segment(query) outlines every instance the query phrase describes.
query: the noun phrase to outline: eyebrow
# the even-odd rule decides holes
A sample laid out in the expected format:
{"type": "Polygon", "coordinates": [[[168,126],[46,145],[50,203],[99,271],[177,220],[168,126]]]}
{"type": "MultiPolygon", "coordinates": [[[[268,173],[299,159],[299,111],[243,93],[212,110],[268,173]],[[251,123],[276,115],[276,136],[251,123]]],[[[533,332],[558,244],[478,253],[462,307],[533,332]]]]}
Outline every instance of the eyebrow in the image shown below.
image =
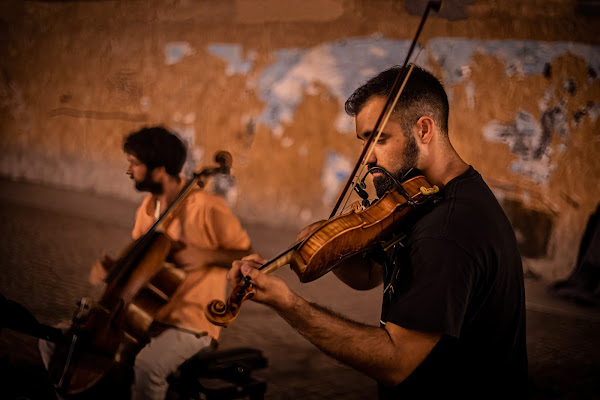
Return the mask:
{"type": "MultiPolygon", "coordinates": [[[[364,135],[364,137],[361,137],[360,134],[357,134],[357,138],[360,140],[367,140],[373,133],[373,131],[367,131],[362,133],[362,135],[364,135]]],[[[380,140],[382,138],[387,138],[391,136],[385,132],[382,132],[380,136],[380,140]]]]}

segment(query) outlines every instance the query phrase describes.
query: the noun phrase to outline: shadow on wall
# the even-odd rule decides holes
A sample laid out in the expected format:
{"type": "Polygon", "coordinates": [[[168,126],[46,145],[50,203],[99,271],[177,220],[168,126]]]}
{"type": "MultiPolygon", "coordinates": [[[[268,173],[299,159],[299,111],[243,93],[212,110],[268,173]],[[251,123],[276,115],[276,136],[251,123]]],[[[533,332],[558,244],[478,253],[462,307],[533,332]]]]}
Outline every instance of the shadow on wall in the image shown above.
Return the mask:
{"type": "Polygon", "coordinates": [[[547,256],[548,245],[553,227],[553,217],[548,213],[527,208],[521,201],[513,199],[504,199],[501,203],[501,205],[507,215],[513,226],[516,234],[519,247],[522,256],[535,259],[544,258],[547,256]]]}
{"type": "Polygon", "coordinates": [[[558,282],[551,287],[551,293],[564,298],[571,300],[580,305],[589,306],[600,306],[600,203],[595,212],[590,217],[580,244],[576,266],[572,274],[564,281],[558,282]]]}

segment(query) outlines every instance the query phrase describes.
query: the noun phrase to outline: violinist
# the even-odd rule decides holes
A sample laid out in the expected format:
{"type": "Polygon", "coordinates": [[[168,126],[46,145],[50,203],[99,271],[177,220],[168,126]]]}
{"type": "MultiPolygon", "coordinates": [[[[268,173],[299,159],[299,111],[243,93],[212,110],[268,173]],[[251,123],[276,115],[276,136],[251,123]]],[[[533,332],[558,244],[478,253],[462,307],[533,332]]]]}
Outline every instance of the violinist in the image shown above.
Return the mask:
{"type": "MultiPolygon", "coordinates": [[[[381,248],[351,257],[333,271],[338,278],[354,289],[367,290],[384,283],[380,326],[371,326],[349,320],[325,308],[307,301],[289,288],[283,280],[257,270],[267,260],[255,254],[234,262],[227,278],[234,287],[247,275],[252,279],[254,294],[252,300],[269,305],[301,334],[328,355],[370,376],[378,382],[380,399],[414,398],[524,398],[528,378],[525,333],[524,285],[521,260],[514,231],[496,199],[478,172],[461,158],[451,144],[448,129],[449,101],[442,85],[431,73],[415,66],[388,122],[367,161],[378,196],[395,189],[411,170],[419,170],[429,182],[441,188],[438,198],[405,232],[406,238],[385,251],[381,248]]],[[[382,72],[357,89],[346,102],[346,112],[354,117],[358,138],[364,141],[370,136],[398,73],[395,67],[382,72]]]]}
{"type": "MultiPolygon", "coordinates": [[[[136,356],[134,366],[134,380],[131,390],[132,399],[164,399],[168,389],[167,378],[185,361],[201,351],[214,350],[221,329],[206,321],[203,311],[205,304],[215,296],[222,299],[225,294],[227,269],[234,260],[249,254],[250,242],[248,235],[223,199],[196,187],[184,200],[167,226],[166,232],[177,245],[177,249],[169,260],[188,274],[170,300],[157,313],[150,333],[151,339],[136,356]]],[[[144,235],[158,218],[177,197],[186,182],[180,175],[186,156],[186,146],[176,135],[161,127],[148,127],[132,133],[125,138],[123,148],[129,163],[126,173],[133,180],[138,191],[149,192],[136,212],[132,236],[134,240],[144,235]]],[[[111,267],[112,261],[107,257],[95,264],[90,272],[90,282],[95,285],[100,284],[111,267]]]]}

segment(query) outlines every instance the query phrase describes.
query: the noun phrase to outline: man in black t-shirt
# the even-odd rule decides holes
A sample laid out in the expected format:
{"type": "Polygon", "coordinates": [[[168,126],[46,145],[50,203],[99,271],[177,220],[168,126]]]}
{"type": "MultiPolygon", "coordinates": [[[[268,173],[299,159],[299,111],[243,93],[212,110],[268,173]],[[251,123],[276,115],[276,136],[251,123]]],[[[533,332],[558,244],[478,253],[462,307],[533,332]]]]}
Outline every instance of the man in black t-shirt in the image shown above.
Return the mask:
{"type": "Polygon", "coordinates": [[[467,171],[448,182],[441,193],[441,200],[425,215],[417,221],[404,241],[386,254],[380,255],[384,269],[385,290],[380,324],[394,323],[408,329],[430,332],[441,332],[442,336],[432,351],[407,379],[395,387],[380,386],[381,398],[397,398],[401,395],[418,395],[427,398],[453,392],[463,397],[504,398],[524,397],[527,380],[527,363],[525,341],[525,316],[523,282],[521,260],[511,225],[491,192],[479,174],[470,166],[467,171]]]}
{"type": "MultiPolygon", "coordinates": [[[[228,276],[231,284],[236,286],[244,276],[250,276],[254,285],[254,300],[271,306],[305,337],[327,354],[378,380],[380,398],[429,398],[444,396],[466,398],[517,398],[526,396],[527,362],[525,339],[525,314],[522,266],[515,236],[510,223],[482,177],[456,154],[448,135],[448,100],[441,83],[425,70],[415,67],[389,120],[367,160],[378,196],[395,189],[411,170],[419,170],[429,182],[441,188],[437,201],[429,206],[406,234],[406,238],[389,249],[351,257],[333,272],[336,276],[351,287],[362,290],[372,288],[383,282],[384,299],[379,327],[353,322],[315,304],[309,303],[293,291],[279,278],[261,273],[256,269],[266,261],[257,254],[234,262],[228,276]]],[[[346,103],[346,111],[355,118],[357,136],[364,141],[370,136],[398,73],[397,67],[381,73],[356,90],[346,103]]]]}

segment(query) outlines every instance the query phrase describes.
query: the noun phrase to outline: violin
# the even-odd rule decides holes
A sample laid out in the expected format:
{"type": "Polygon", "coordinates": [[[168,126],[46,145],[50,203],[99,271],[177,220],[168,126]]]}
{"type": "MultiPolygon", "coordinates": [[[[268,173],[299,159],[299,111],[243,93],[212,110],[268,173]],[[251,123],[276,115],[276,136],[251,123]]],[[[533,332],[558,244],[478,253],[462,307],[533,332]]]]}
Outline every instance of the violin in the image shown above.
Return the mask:
{"type": "MultiPolygon", "coordinates": [[[[410,216],[414,216],[414,210],[430,201],[438,190],[436,186],[432,187],[423,176],[419,175],[403,182],[401,190],[389,191],[372,205],[364,209],[355,205],[351,211],[327,220],[315,230],[287,250],[259,268],[264,274],[269,274],[288,263],[303,284],[321,277],[352,256],[366,251],[384,241],[383,248],[388,247],[398,240],[395,236],[389,237],[402,226],[407,224],[410,216]]],[[[227,326],[233,322],[239,313],[242,302],[253,297],[251,278],[247,277],[233,289],[226,303],[219,300],[212,300],[205,309],[205,315],[210,322],[219,326],[227,326]]]]}
{"type": "Polygon", "coordinates": [[[172,253],[178,250],[177,244],[165,233],[174,213],[196,186],[204,187],[208,177],[218,174],[229,174],[233,157],[227,152],[221,151],[214,156],[218,166],[205,168],[188,181],[175,200],[157,220],[147,233],[125,249],[109,271],[105,279],[106,286],[100,300],[93,302],[86,298],[82,300],[62,341],[58,342],[49,364],[48,371],[51,380],[58,392],[64,395],[72,395],[82,393],[96,385],[113,368],[131,363],[139,351],[149,340],[149,330],[159,309],[166,304],[186,277],[186,273],[168,261],[172,253]]]}
{"type": "MultiPolygon", "coordinates": [[[[359,253],[368,251],[370,247],[382,244],[387,248],[401,239],[393,234],[409,227],[411,220],[417,216],[416,210],[436,197],[439,187],[430,184],[422,175],[402,181],[395,189],[384,194],[380,199],[364,208],[353,207],[352,211],[336,216],[337,212],[352,185],[356,190],[358,183],[355,178],[360,174],[358,169],[363,168],[394,109],[404,86],[414,66],[406,68],[430,9],[440,11],[442,1],[429,1],[402,68],[395,81],[382,111],[372,131],[377,133],[369,136],[357,163],[348,180],[331,214],[330,218],[307,236],[282,253],[259,268],[264,274],[269,274],[288,263],[303,284],[319,278],[349,258],[359,253]]],[[[233,322],[239,314],[242,303],[254,295],[252,281],[246,276],[232,291],[226,302],[218,300],[211,300],[205,309],[205,316],[212,323],[219,326],[227,326],[233,322]]]]}

